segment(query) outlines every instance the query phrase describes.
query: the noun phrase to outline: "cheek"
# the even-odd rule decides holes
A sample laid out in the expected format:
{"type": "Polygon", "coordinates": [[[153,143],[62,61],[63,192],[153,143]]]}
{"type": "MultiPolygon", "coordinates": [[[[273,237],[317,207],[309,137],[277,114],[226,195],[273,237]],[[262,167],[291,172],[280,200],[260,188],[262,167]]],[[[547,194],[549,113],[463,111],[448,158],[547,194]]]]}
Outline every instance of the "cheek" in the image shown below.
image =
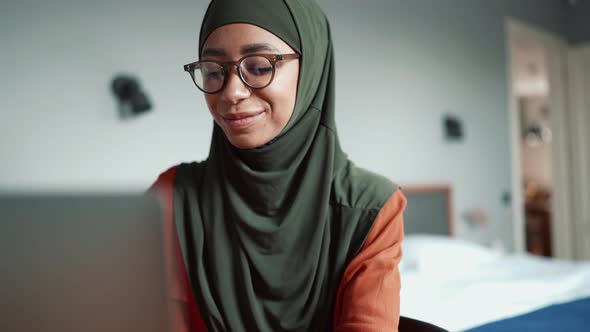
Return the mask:
{"type": "Polygon", "coordinates": [[[259,94],[259,98],[263,100],[270,106],[271,110],[271,123],[275,131],[280,131],[286,124],[293,113],[295,97],[289,93],[286,93],[287,90],[280,89],[282,90],[273,89],[273,90],[264,91],[264,94],[259,94]]]}
{"type": "Polygon", "coordinates": [[[205,94],[205,100],[207,104],[208,108],[210,112],[213,116],[215,119],[216,110],[218,105],[218,101],[219,99],[218,94],[205,94]]]}
{"type": "Polygon", "coordinates": [[[293,113],[296,99],[297,87],[297,78],[288,81],[282,80],[265,92],[264,96],[260,96],[263,98],[271,105],[273,112],[273,118],[275,118],[275,122],[280,122],[284,127],[293,113]]]}

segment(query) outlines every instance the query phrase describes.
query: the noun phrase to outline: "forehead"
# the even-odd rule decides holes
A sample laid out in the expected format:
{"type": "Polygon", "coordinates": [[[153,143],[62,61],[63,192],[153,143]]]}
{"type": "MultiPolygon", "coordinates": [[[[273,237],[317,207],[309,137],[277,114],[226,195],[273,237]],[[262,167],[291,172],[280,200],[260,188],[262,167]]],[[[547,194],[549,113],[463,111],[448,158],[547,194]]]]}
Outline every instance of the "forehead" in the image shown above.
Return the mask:
{"type": "Polygon", "coordinates": [[[294,52],[292,48],[281,39],[271,32],[255,25],[243,23],[235,23],[222,26],[214,30],[207,38],[203,46],[204,51],[209,48],[221,49],[225,50],[227,54],[239,54],[243,45],[256,44],[268,44],[280,52],[289,53],[294,52]]]}

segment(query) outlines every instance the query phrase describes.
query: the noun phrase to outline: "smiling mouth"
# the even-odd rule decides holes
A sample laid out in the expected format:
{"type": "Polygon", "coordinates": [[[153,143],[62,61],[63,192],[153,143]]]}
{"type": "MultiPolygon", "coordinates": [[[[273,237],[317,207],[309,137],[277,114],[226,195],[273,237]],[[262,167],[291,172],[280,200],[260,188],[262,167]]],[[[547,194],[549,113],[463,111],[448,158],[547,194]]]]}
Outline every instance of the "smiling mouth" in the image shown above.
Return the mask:
{"type": "Polygon", "coordinates": [[[242,129],[247,127],[251,125],[256,122],[264,116],[265,112],[261,111],[262,112],[256,113],[229,114],[223,117],[224,122],[228,125],[229,128],[234,129],[242,129]]]}

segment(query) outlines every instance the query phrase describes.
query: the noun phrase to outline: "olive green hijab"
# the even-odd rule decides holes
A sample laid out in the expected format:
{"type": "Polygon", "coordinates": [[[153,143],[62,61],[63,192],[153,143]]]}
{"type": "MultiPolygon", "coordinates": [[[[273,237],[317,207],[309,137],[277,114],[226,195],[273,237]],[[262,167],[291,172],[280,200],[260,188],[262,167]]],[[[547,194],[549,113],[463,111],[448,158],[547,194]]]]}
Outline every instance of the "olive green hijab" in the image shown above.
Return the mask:
{"type": "Polygon", "coordinates": [[[200,35],[200,52],[210,32],[223,25],[233,23],[250,23],[270,31],[283,40],[301,55],[298,91],[294,112],[285,129],[271,143],[255,149],[239,150],[231,145],[219,126],[215,123],[209,156],[204,162],[179,165],[175,181],[174,213],[184,260],[198,307],[210,331],[328,331],[332,329],[332,317],[337,288],[344,269],[360,248],[378,212],[395,190],[395,186],[385,179],[355,167],[341,150],[335,126],[333,49],[327,18],[313,0],[213,0],[205,14],[200,35]]]}

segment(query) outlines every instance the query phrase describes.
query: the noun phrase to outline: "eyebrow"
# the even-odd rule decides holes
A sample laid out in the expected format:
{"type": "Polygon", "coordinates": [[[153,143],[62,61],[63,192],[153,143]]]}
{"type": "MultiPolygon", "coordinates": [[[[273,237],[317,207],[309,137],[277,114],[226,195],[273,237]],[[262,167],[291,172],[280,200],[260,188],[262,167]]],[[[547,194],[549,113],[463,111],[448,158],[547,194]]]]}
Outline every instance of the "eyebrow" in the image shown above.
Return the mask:
{"type": "Polygon", "coordinates": [[[205,56],[225,56],[226,54],[225,50],[221,48],[207,48],[203,50],[202,54],[203,58],[205,56]]]}
{"type": "MultiPolygon", "coordinates": [[[[244,55],[247,54],[254,53],[262,51],[268,51],[273,52],[278,54],[279,50],[273,46],[269,44],[263,43],[255,43],[251,44],[244,45],[240,47],[240,53],[244,55]]],[[[222,48],[205,48],[202,53],[202,57],[209,56],[225,56],[227,55],[226,51],[222,48]]]]}
{"type": "Polygon", "coordinates": [[[258,52],[262,51],[279,52],[279,50],[272,46],[272,45],[264,43],[255,43],[253,44],[249,44],[241,46],[240,50],[241,54],[255,53],[258,52]]]}

